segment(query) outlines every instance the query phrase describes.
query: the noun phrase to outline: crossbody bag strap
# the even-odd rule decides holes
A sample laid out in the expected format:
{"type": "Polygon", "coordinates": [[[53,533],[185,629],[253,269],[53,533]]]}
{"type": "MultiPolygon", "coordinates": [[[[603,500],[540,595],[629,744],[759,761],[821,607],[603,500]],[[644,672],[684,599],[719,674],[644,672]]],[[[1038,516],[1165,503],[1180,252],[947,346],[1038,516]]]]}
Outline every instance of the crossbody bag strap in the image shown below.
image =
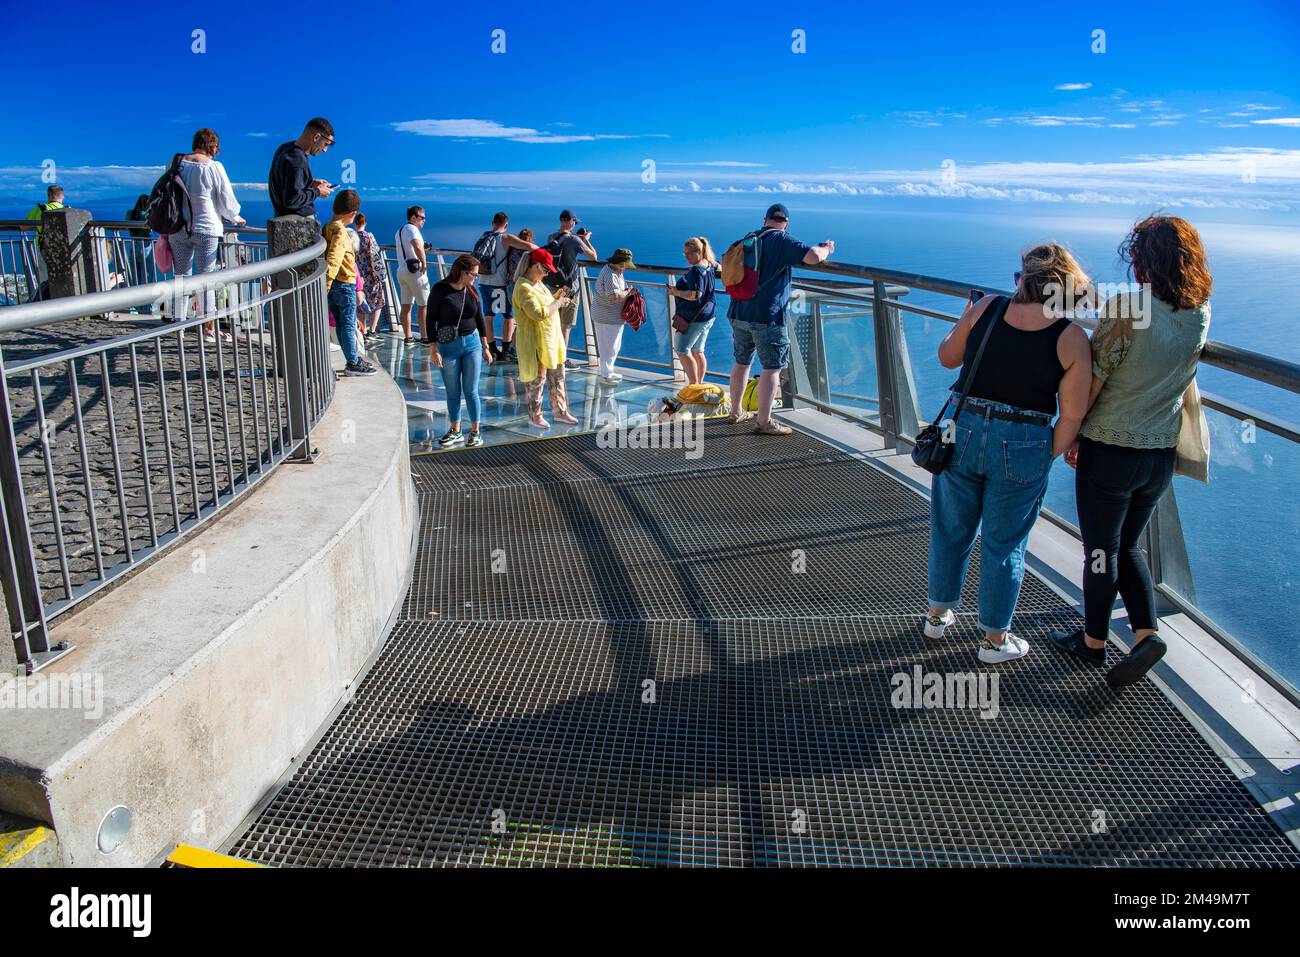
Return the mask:
{"type": "Polygon", "coordinates": [[[1010,303],[1010,299],[1006,297],[998,297],[993,313],[990,317],[988,326],[985,332],[966,376],[963,388],[954,411],[954,419],[959,416],[965,404],[987,344],[995,326],[1001,322],[1010,303]]]}

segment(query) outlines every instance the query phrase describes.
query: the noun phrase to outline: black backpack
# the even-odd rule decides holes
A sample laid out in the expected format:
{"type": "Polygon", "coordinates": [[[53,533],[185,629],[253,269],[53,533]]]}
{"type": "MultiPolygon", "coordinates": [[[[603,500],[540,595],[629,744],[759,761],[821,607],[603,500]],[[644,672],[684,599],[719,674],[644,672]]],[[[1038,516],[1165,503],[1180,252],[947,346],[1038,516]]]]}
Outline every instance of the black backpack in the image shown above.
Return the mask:
{"type": "Polygon", "coordinates": [[[562,259],[562,239],[566,234],[561,233],[552,236],[543,248],[551,255],[557,272],[544,275],[543,282],[549,289],[556,290],[567,288],[577,289],[577,270],[576,265],[568,271],[561,265],[562,259]]]}
{"type": "Polygon", "coordinates": [[[188,237],[192,231],[189,224],[193,218],[192,202],[178,170],[182,154],[176,153],[168,168],[156,182],[151,191],[147,207],[147,221],[150,228],[160,235],[170,235],[184,228],[188,237]],[[184,210],[189,209],[189,221],[185,219],[184,210]]]}

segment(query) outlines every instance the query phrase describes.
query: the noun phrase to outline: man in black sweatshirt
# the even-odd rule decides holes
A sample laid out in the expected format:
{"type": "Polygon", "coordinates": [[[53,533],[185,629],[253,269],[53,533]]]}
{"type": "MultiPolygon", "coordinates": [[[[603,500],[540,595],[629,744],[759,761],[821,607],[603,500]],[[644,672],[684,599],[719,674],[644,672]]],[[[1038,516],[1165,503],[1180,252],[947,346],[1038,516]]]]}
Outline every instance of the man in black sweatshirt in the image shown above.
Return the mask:
{"type": "Polygon", "coordinates": [[[334,142],[334,130],[328,120],[318,117],[310,120],[299,137],[280,146],[275,152],[268,177],[268,195],[276,216],[293,214],[308,217],[315,217],[314,200],[330,196],[334,188],[324,180],[312,178],[308,157],[323,154],[334,142]]]}

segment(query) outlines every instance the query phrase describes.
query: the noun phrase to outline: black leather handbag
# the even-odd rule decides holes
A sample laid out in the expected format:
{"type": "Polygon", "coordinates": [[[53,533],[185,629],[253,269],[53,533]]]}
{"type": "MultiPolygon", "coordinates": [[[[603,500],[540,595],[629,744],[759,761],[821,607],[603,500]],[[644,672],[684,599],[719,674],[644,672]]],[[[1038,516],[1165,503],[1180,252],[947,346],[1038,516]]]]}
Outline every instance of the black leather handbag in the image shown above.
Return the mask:
{"type": "MultiPolygon", "coordinates": [[[[911,454],[914,464],[936,475],[944,471],[951,459],[954,447],[952,442],[944,441],[944,430],[940,426],[951,400],[950,396],[933,422],[925,427],[918,435],[911,454]]],[[[1011,299],[999,296],[997,301],[990,307],[992,314],[975,355],[965,376],[965,382],[952,416],[954,422],[962,411],[989,338],[994,327],[1001,322],[1011,299]]]]}

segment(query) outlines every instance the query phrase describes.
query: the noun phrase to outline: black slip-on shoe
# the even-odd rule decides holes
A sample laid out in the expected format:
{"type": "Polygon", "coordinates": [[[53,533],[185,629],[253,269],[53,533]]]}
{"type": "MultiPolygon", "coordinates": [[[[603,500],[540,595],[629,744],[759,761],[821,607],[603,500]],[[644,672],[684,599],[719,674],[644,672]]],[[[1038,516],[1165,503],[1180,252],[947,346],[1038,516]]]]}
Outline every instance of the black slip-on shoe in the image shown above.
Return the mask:
{"type": "Polygon", "coordinates": [[[1113,689],[1127,687],[1137,682],[1163,657],[1167,650],[1167,644],[1157,635],[1151,635],[1139,643],[1108,672],[1106,678],[1107,684],[1113,689]]]}
{"type": "Polygon", "coordinates": [[[1050,632],[1047,637],[1052,644],[1060,650],[1096,666],[1104,666],[1105,660],[1105,648],[1092,648],[1087,645],[1084,639],[1085,632],[1082,628],[1071,632],[1061,631],[1050,632]]]}

